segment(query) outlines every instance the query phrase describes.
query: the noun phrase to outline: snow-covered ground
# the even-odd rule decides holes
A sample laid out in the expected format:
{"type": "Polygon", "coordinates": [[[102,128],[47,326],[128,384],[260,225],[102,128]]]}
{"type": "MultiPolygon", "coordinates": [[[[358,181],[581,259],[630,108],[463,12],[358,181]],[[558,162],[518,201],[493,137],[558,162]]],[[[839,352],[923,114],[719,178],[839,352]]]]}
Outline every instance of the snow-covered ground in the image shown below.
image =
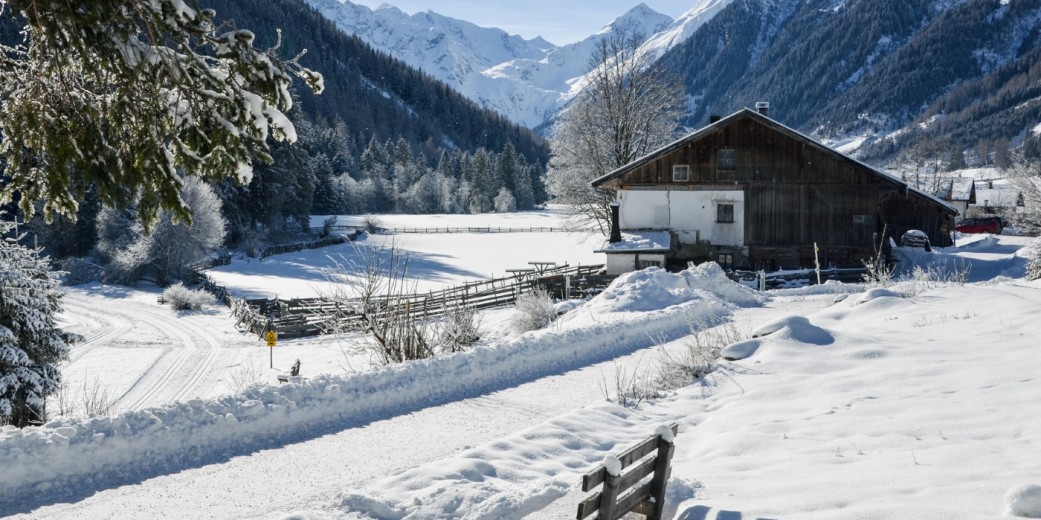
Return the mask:
{"type": "MultiPolygon", "coordinates": [[[[227,286],[236,294],[248,298],[289,298],[312,297],[328,294],[331,290],[326,275],[327,270],[364,262],[364,257],[374,249],[394,247],[409,257],[408,278],[418,292],[436,290],[470,281],[509,276],[508,269],[530,268],[529,262],[555,262],[559,265],[587,265],[604,263],[604,254],[593,253],[602,239],[582,232],[522,232],[518,233],[411,233],[366,236],[358,242],[273,256],[260,260],[235,256],[232,265],[214,268],[207,273],[218,283],[227,286]]],[[[506,214],[466,215],[381,215],[376,217],[380,228],[562,228],[563,220],[559,213],[549,210],[506,214]]],[[[337,225],[363,225],[363,217],[339,216],[337,225]]],[[[312,218],[312,226],[320,227],[326,216],[312,218]]]]}
{"type": "MultiPolygon", "coordinates": [[[[96,373],[112,385],[120,413],[112,417],[56,420],[41,428],[0,430],[0,515],[29,518],[95,518],[159,516],[182,518],[572,518],[581,498],[579,475],[670,422],[680,423],[666,519],[805,518],[997,518],[1005,512],[1005,493],[1022,484],[1041,484],[1041,400],[1041,352],[1036,345],[1041,284],[1022,282],[1024,237],[959,237],[958,248],[901,252],[904,266],[935,261],[951,272],[971,265],[970,283],[940,283],[921,278],[884,289],[835,284],[759,294],[730,283],[710,266],[679,274],[650,270],[620,278],[609,291],[579,306],[548,329],[517,336],[498,330],[482,345],[462,354],[375,370],[349,363],[334,339],[281,341],[274,353],[277,368],[301,356],[307,381],[233,389],[234,367],[263,362],[251,375],[271,382],[267,352],[254,337],[238,334],[222,308],[178,315],[155,303],[155,292],[98,286],[72,289],[62,320],[89,340],[75,350],[66,373],[80,383],[96,373]],[[683,352],[691,342],[687,323],[729,319],[746,338],[741,359],[725,363],[705,380],[628,408],[605,400],[621,382],[656,376],[660,351],[683,352]]],[[[445,271],[470,254],[453,235],[442,235],[445,271]]],[[[585,244],[548,249],[530,245],[540,261],[546,253],[578,254],[585,244]]],[[[1011,494],[1030,513],[1032,487],[1011,494]]],[[[505,310],[485,322],[500,329],[505,310]]]]}

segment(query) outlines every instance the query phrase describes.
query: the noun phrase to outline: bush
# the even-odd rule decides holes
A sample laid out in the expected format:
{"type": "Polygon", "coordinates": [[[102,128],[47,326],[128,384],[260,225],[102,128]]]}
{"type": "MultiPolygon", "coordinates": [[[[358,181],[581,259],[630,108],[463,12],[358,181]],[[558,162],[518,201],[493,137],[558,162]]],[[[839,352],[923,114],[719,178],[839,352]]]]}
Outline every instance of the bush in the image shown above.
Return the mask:
{"type": "Polygon", "coordinates": [[[178,283],[167,288],[163,293],[163,298],[170,303],[171,307],[176,310],[196,310],[200,309],[205,305],[214,303],[215,300],[213,295],[203,290],[193,290],[186,288],[182,283],[178,283]]]}
{"type": "Polygon", "coordinates": [[[1034,240],[1028,248],[1029,253],[1027,266],[1026,269],[1026,279],[1031,281],[1041,279],[1041,238],[1039,238],[1034,240]]]}
{"type": "Polygon", "coordinates": [[[376,234],[381,230],[381,222],[375,217],[370,215],[366,215],[363,219],[362,225],[362,229],[371,235],[376,234]]]}
{"type": "Polygon", "coordinates": [[[104,273],[104,268],[86,259],[72,257],[64,259],[61,263],[60,269],[62,273],[62,284],[69,286],[73,286],[95,281],[100,280],[104,273]]]}
{"type": "Polygon", "coordinates": [[[335,226],[337,222],[337,216],[330,216],[324,220],[319,237],[324,238],[331,236],[333,226],[335,226]]]}
{"type": "Polygon", "coordinates": [[[747,339],[748,335],[740,333],[733,321],[714,326],[712,324],[689,320],[688,324],[691,334],[684,339],[679,349],[671,352],[661,347],[658,362],[659,367],[658,382],[663,389],[673,389],[689,385],[716,370],[721,352],[728,345],[747,339]]]}
{"type": "Polygon", "coordinates": [[[452,353],[461,351],[477,343],[480,338],[480,318],[475,308],[457,304],[444,307],[444,316],[437,330],[435,343],[439,346],[439,353],[452,353]]]}
{"type": "Polygon", "coordinates": [[[557,318],[557,314],[551,298],[545,288],[538,286],[531,292],[522,294],[518,297],[515,306],[515,313],[512,320],[512,325],[516,333],[520,333],[544,328],[557,318]]]}

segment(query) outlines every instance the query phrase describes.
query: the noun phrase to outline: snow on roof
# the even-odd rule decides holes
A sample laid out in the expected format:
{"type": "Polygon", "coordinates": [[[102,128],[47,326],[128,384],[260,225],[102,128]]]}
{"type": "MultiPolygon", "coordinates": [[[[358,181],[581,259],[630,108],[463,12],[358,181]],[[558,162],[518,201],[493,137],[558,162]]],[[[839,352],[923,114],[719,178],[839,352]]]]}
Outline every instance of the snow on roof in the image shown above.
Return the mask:
{"type": "Polygon", "coordinates": [[[669,252],[671,239],[668,231],[629,231],[631,232],[621,232],[622,238],[620,242],[612,243],[605,241],[601,247],[595,252],[612,253],[639,252],[669,252]]]}
{"type": "Polygon", "coordinates": [[[976,206],[1012,207],[1017,205],[1020,193],[1019,190],[1011,189],[976,189],[976,206]]]}
{"type": "Polygon", "coordinates": [[[965,201],[970,200],[975,181],[975,179],[970,177],[959,177],[952,179],[950,200],[965,201]]]}

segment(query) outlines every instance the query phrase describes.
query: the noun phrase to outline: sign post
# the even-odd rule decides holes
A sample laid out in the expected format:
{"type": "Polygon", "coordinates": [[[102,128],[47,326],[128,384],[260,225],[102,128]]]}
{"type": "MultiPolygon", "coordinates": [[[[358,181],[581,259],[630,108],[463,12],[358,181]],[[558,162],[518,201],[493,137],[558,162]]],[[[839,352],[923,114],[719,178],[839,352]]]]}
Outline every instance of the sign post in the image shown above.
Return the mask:
{"type": "Polygon", "coordinates": [[[273,328],[269,328],[265,334],[265,339],[269,348],[269,368],[273,368],[273,349],[276,345],[277,341],[277,332],[273,328]]]}

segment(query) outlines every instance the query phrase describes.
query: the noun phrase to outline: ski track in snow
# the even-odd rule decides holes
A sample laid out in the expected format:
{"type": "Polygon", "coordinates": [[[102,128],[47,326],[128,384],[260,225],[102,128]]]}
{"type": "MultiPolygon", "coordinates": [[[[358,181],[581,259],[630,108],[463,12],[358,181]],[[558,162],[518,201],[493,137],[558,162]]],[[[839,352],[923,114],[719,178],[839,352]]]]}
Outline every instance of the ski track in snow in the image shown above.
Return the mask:
{"type": "Polygon", "coordinates": [[[110,346],[133,330],[144,328],[153,334],[155,342],[163,345],[161,354],[115,399],[114,409],[120,411],[132,411],[208,394],[212,388],[199,388],[205,378],[218,380],[221,375],[214,370],[217,359],[229,353],[212,333],[192,320],[181,318],[168,307],[155,306],[135,300],[113,299],[106,300],[102,311],[96,298],[76,291],[70,291],[63,300],[64,308],[63,319],[75,325],[69,329],[84,336],[84,341],[75,345],[70,354],[70,363],[76,363],[99,347],[110,346]]]}

